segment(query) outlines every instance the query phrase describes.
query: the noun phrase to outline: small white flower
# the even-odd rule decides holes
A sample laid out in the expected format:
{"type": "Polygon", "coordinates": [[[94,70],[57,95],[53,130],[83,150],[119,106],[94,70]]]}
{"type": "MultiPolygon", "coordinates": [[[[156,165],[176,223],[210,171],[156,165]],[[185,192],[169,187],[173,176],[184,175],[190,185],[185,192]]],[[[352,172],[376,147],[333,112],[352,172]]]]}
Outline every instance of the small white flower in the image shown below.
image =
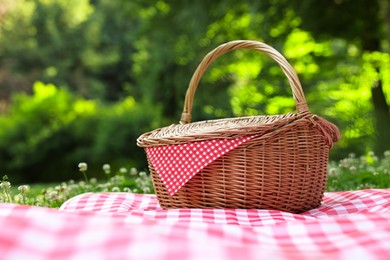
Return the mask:
{"type": "Polygon", "coordinates": [[[111,168],[109,164],[104,164],[102,168],[103,170],[106,174],[110,174],[111,170],[111,168]]]}
{"type": "Polygon", "coordinates": [[[0,184],[0,188],[6,191],[9,191],[11,187],[11,183],[7,181],[2,181],[0,184]]]}
{"type": "Polygon", "coordinates": [[[115,175],[117,176],[113,176],[111,179],[111,183],[112,181],[114,185],[117,185],[124,182],[125,180],[124,176],[119,175],[115,175]]]}
{"type": "Polygon", "coordinates": [[[136,176],[138,173],[137,169],[134,167],[133,166],[130,170],[130,175],[132,176],[136,176]]]}
{"type": "Polygon", "coordinates": [[[126,192],[127,192],[131,193],[131,189],[128,187],[124,187],[123,191],[126,192]]]}
{"type": "Polygon", "coordinates": [[[30,188],[28,185],[22,185],[18,187],[19,192],[23,195],[25,195],[29,192],[30,188]]]}
{"type": "Polygon", "coordinates": [[[344,168],[348,168],[349,164],[348,160],[346,159],[342,159],[340,162],[339,167],[344,168]]]}
{"type": "Polygon", "coordinates": [[[18,194],[14,196],[14,200],[18,202],[21,202],[23,199],[23,195],[22,194],[18,194]]]}
{"type": "Polygon", "coordinates": [[[87,171],[87,164],[83,162],[82,162],[78,164],[79,169],[82,173],[83,172],[87,171]]]}
{"type": "Polygon", "coordinates": [[[97,187],[102,190],[106,188],[106,185],[104,184],[99,184],[97,187]]]}
{"type": "Polygon", "coordinates": [[[337,173],[337,169],[333,167],[329,169],[329,175],[336,175],[337,173]]]}
{"type": "Polygon", "coordinates": [[[112,192],[120,192],[120,188],[116,186],[112,188],[112,192]]]}
{"type": "Polygon", "coordinates": [[[58,194],[58,192],[56,191],[50,191],[47,196],[48,200],[51,201],[55,201],[59,199],[58,194]]]}
{"type": "Polygon", "coordinates": [[[126,174],[127,173],[127,169],[123,167],[121,168],[120,168],[119,172],[122,174],[126,174]]]}

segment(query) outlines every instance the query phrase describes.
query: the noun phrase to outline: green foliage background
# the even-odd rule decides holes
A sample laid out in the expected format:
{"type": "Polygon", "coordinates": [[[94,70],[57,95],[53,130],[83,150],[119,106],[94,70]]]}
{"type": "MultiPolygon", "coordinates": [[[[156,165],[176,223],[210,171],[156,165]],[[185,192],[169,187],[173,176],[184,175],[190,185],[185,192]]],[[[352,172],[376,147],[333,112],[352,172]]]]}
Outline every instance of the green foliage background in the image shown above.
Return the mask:
{"type": "MultiPolygon", "coordinates": [[[[266,42],[283,53],[299,74],[311,111],[325,117],[339,126],[343,137],[331,153],[332,159],[344,158],[351,152],[362,154],[374,149],[379,155],[390,147],[390,113],[388,104],[390,100],[390,0],[367,1],[363,0],[318,1],[312,0],[293,1],[281,0],[262,1],[148,0],[127,1],[123,0],[1,0],[0,5],[0,168],[17,182],[54,181],[75,178],[77,162],[86,161],[91,166],[105,163],[129,165],[142,169],[146,167],[144,152],[134,144],[140,133],[159,127],[178,122],[187,86],[196,67],[205,54],[220,44],[231,40],[250,39],[266,42]]],[[[213,64],[204,76],[195,96],[193,120],[263,114],[277,114],[296,111],[287,80],[274,61],[264,55],[250,51],[239,50],[222,57],[213,64]]]]}

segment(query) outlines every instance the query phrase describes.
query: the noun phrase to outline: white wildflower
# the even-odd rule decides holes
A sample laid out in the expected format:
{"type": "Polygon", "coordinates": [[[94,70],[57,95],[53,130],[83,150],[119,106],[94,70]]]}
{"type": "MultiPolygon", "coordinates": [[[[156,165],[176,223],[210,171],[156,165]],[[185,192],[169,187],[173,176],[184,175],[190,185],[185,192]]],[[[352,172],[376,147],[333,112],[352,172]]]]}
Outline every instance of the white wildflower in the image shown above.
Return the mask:
{"type": "Polygon", "coordinates": [[[50,191],[47,195],[48,200],[51,201],[55,201],[59,200],[58,193],[59,192],[52,190],[54,191],[50,191]]]}
{"type": "Polygon", "coordinates": [[[19,192],[23,195],[25,195],[29,192],[30,188],[28,185],[22,185],[18,187],[19,192]]]}
{"type": "Polygon", "coordinates": [[[337,174],[337,169],[333,167],[329,169],[329,175],[333,175],[332,176],[337,174]]]}
{"type": "Polygon", "coordinates": [[[0,188],[4,190],[5,191],[9,191],[11,188],[11,183],[7,181],[2,181],[0,184],[0,188]]]}
{"type": "Polygon", "coordinates": [[[111,168],[109,164],[104,164],[102,168],[105,173],[106,174],[110,174],[111,170],[111,168]]]}
{"type": "Polygon", "coordinates": [[[83,172],[87,171],[87,164],[83,162],[82,162],[78,164],[79,170],[79,171],[83,172]]]}
{"type": "Polygon", "coordinates": [[[112,188],[112,192],[120,192],[120,188],[116,186],[112,188]]]}
{"type": "Polygon", "coordinates": [[[138,173],[137,169],[134,167],[133,166],[130,170],[130,175],[132,176],[136,176],[138,173]]]}
{"type": "Polygon", "coordinates": [[[340,162],[339,167],[343,168],[347,168],[348,166],[348,161],[346,159],[342,159],[340,162]]]}
{"type": "Polygon", "coordinates": [[[123,191],[126,192],[132,193],[130,192],[132,192],[130,188],[128,187],[124,187],[123,191]]]}

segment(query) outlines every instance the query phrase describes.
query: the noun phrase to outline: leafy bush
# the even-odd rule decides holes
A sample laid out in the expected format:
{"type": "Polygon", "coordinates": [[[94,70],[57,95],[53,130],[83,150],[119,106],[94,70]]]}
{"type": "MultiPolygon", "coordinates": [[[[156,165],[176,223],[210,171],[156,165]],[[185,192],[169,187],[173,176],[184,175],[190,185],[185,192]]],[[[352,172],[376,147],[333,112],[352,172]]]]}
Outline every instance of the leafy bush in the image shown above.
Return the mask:
{"type": "Polygon", "coordinates": [[[0,164],[4,170],[10,174],[15,182],[57,182],[77,177],[73,167],[82,158],[92,165],[97,165],[102,161],[110,161],[114,166],[128,164],[140,168],[146,168],[146,161],[143,150],[136,146],[136,138],[142,133],[155,127],[154,122],[158,122],[160,117],[158,111],[150,106],[137,103],[132,97],[127,97],[120,102],[113,104],[106,104],[74,97],[69,91],[38,82],[34,86],[34,95],[15,94],[9,113],[0,116],[0,164]]]}

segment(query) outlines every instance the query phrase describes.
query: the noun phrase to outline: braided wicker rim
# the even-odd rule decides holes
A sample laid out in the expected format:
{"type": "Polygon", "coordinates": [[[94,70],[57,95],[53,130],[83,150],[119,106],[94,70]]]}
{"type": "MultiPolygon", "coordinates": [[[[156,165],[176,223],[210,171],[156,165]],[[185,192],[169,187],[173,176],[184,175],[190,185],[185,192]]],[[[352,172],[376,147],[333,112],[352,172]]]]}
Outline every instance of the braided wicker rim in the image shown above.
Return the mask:
{"type": "Polygon", "coordinates": [[[293,121],[298,122],[298,120],[308,116],[308,114],[294,114],[290,113],[284,115],[262,116],[257,116],[221,119],[196,122],[189,124],[175,124],[162,128],[156,129],[150,132],[143,134],[137,141],[139,146],[144,147],[148,147],[173,144],[181,144],[193,141],[201,141],[213,139],[226,139],[235,138],[246,135],[257,134],[261,134],[264,138],[266,133],[270,132],[292,123],[293,121]]]}

